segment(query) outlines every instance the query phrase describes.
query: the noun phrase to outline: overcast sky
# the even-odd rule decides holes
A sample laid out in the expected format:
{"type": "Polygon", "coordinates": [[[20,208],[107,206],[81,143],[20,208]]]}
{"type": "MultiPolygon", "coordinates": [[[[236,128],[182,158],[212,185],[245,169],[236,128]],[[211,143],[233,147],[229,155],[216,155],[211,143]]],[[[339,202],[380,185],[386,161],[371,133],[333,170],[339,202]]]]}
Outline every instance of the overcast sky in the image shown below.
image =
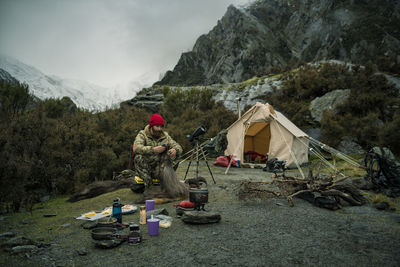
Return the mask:
{"type": "Polygon", "coordinates": [[[152,83],[158,80],[160,74],[174,67],[182,52],[190,51],[198,37],[209,32],[223,15],[230,4],[238,6],[248,3],[250,0],[0,0],[0,53],[14,57],[27,64],[32,65],[47,74],[54,74],[64,78],[81,79],[104,86],[109,86],[134,80],[147,79],[152,83]]]}

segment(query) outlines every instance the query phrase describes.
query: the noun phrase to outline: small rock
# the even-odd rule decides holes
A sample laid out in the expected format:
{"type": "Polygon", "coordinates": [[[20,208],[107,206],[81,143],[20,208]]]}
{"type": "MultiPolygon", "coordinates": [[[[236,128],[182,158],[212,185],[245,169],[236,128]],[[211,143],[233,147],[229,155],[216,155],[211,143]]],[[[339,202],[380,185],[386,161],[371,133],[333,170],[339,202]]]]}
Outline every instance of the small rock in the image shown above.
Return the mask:
{"type": "Polygon", "coordinates": [[[354,222],[351,226],[352,231],[362,233],[360,232],[364,232],[366,229],[365,225],[360,222],[354,222]]]}
{"type": "Polygon", "coordinates": [[[186,223],[195,224],[201,224],[216,223],[220,221],[221,219],[221,215],[214,213],[207,212],[201,211],[185,211],[182,216],[182,221],[186,223]]]}
{"type": "Polygon", "coordinates": [[[45,214],[42,216],[47,217],[53,217],[58,215],[55,213],[51,213],[53,214],[45,214]]]}
{"type": "Polygon", "coordinates": [[[183,251],[177,251],[176,253],[176,257],[180,259],[185,257],[188,255],[183,251]]]}
{"type": "Polygon", "coordinates": [[[396,222],[400,223],[400,216],[392,216],[392,217],[396,222]]]}
{"type": "Polygon", "coordinates": [[[37,242],[37,247],[40,248],[46,248],[51,246],[52,245],[48,243],[44,243],[40,242],[38,244],[37,242]]]}
{"type": "Polygon", "coordinates": [[[50,196],[49,195],[45,195],[47,196],[44,196],[41,198],[40,199],[41,202],[45,202],[49,200],[50,200],[50,196]]]}
{"type": "Polygon", "coordinates": [[[379,210],[385,210],[389,209],[390,206],[389,203],[385,202],[379,202],[375,204],[375,208],[379,210]]]}
{"type": "Polygon", "coordinates": [[[81,248],[77,250],[76,250],[78,254],[78,255],[83,256],[87,255],[88,254],[88,250],[85,248],[81,248]]]}
{"type": "Polygon", "coordinates": [[[35,243],[35,242],[28,238],[24,237],[14,237],[5,242],[0,246],[5,247],[13,247],[17,246],[34,245],[35,243]]]}
{"type": "Polygon", "coordinates": [[[35,252],[36,252],[38,248],[34,245],[25,245],[21,246],[16,246],[11,249],[11,254],[30,253],[35,252]]]}
{"type": "Polygon", "coordinates": [[[66,228],[71,226],[71,224],[69,223],[68,223],[61,225],[62,228],[66,228]]]}
{"type": "Polygon", "coordinates": [[[0,239],[2,237],[15,237],[15,234],[12,232],[4,232],[6,233],[1,233],[0,235],[0,239]]]}
{"type": "Polygon", "coordinates": [[[32,218],[24,218],[21,222],[21,224],[32,224],[33,221],[32,218]]]}
{"type": "Polygon", "coordinates": [[[230,250],[222,246],[220,246],[219,249],[229,252],[230,250]]]}

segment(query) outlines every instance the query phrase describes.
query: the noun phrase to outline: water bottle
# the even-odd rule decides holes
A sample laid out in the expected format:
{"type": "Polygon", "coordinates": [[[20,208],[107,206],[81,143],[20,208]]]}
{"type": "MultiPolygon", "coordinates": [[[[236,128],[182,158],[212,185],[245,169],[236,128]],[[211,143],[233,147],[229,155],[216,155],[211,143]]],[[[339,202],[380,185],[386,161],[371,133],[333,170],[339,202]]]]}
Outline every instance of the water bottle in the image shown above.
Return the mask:
{"type": "Polygon", "coordinates": [[[122,223],[122,206],[123,206],[120,202],[119,198],[118,198],[113,201],[112,216],[112,217],[116,218],[118,223],[122,223]]]}

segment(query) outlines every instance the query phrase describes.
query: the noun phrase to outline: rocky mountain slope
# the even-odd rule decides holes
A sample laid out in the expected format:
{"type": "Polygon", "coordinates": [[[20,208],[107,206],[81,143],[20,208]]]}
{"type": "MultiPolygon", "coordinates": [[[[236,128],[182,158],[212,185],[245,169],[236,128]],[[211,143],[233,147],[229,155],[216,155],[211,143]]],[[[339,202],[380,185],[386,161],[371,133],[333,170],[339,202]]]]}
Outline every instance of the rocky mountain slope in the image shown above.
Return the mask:
{"type": "Polygon", "coordinates": [[[385,56],[400,60],[400,31],[397,25],[400,25],[400,2],[391,0],[357,1],[311,0],[305,1],[283,0],[259,0],[244,8],[237,8],[231,4],[226,13],[212,30],[207,34],[200,36],[196,42],[192,51],[183,53],[174,69],[167,72],[163,79],[155,84],[162,85],[208,85],[218,83],[240,82],[265,73],[274,66],[281,66],[292,65],[302,61],[307,62],[328,59],[336,59],[349,62],[363,64],[370,60],[375,60],[381,56],[385,56]]]}
{"type": "Polygon", "coordinates": [[[0,80],[3,81],[4,81],[12,83],[18,82],[18,80],[16,79],[6,71],[0,68],[0,80]]]}

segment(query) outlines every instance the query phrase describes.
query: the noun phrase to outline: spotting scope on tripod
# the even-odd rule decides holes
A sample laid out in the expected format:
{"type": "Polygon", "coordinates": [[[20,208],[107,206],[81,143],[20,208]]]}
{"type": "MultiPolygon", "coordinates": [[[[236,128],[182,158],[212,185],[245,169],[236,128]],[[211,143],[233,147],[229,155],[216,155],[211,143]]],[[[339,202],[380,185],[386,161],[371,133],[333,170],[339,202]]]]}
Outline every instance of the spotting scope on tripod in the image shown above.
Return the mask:
{"type": "Polygon", "coordinates": [[[211,170],[207,161],[203,147],[199,145],[200,136],[201,136],[206,133],[206,129],[204,126],[200,126],[194,131],[192,135],[187,136],[188,140],[193,143],[194,141],[194,146],[193,151],[190,157],[190,159],[185,175],[184,180],[186,180],[187,175],[193,160],[196,160],[196,177],[194,178],[198,179],[199,169],[199,164],[200,158],[202,155],[202,158],[205,162],[208,168],[210,174],[214,182],[215,185],[216,183],[211,170]]]}

